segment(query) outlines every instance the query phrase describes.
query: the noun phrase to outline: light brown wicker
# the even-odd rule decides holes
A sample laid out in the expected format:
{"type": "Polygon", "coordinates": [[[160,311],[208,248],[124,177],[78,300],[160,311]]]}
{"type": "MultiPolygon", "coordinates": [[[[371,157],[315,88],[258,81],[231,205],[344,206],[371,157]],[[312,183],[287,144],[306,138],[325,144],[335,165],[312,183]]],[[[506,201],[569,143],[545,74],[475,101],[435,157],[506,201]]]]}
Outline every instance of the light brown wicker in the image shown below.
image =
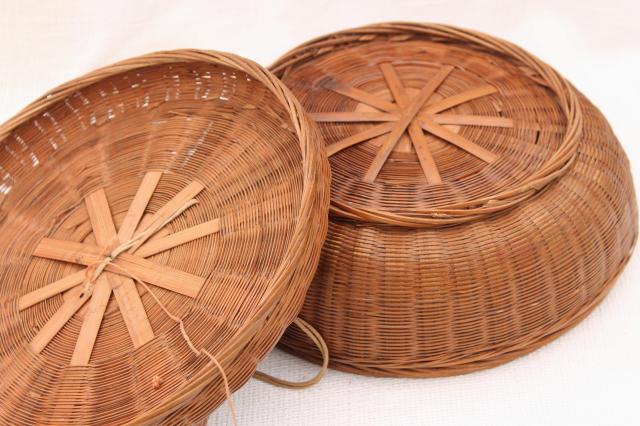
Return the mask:
{"type": "Polygon", "coordinates": [[[104,68],[54,89],[1,127],[0,242],[2,281],[0,288],[0,424],[104,424],[193,423],[201,420],[226,398],[222,376],[226,373],[232,391],[242,386],[296,315],[316,266],[327,225],[329,170],[319,133],[290,93],[275,77],[255,63],[230,54],[207,51],[183,50],[145,55],[104,68]],[[205,402],[192,402],[204,388],[208,398],[205,402]]]}
{"type": "MultiPolygon", "coordinates": [[[[603,298],[628,259],[638,232],[636,201],[627,159],[609,126],[599,111],[552,68],[515,45],[480,33],[441,25],[389,23],[338,32],[305,43],[282,57],[271,67],[319,123],[327,145],[333,173],[329,233],[301,316],[318,329],[328,343],[332,367],[359,373],[384,376],[435,376],[463,373],[500,364],[537,348],[573,326],[603,298]]],[[[283,347],[310,360],[317,357],[298,331],[292,329],[285,335],[283,347]]]]}

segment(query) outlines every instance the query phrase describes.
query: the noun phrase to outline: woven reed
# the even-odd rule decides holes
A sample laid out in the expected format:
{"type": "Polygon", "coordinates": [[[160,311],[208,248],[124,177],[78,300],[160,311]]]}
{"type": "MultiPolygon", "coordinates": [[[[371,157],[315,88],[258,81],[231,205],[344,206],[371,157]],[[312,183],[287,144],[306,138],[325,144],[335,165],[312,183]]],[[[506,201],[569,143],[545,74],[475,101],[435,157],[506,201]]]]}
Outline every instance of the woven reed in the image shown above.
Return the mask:
{"type": "MultiPolygon", "coordinates": [[[[200,422],[226,398],[219,363],[234,391],[250,378],[258,364],[297,315],[316,266],[327,225],[329,171],[318,132],[291,94],[274,76],[255,63],[230,54],[207,51],[183,50],[156,53],[116,63],[61,86],[32,104],[0,128],[2,181],[0,185],[0,246],[2,273],[0,324],[0,423],[5,424],[179,424],[200,422]],[[101,222],[109,211],[120,233],[137,192],[152,176],[159,176],[136,235],[143,234],[146,217],[159,217],[162,208],[184,188],[196,188],[194,201],[187,201],[149,241],[133,257],[172,234],[207,224],[207,234],[149,257],[161,283],[177,271],[201,282],[197,294],[190,296],[179,293],[188,280],[178,280],[175,291],[151,285],[152,294],[137,286],[143,309],[134,312],[147,317],[152,333],[136,345],[130,327],[141,327],[142,317],[126,323],[123,309],[137,297],[117,299],[124,284],[114,286],[94,338],[92,350],[76,342],[88,318],[95,318],[101,278],[128,280],[129,274],[117,269],[127,258],[111,245],[100,256],[111,253],[109,260],[89,265],[84,282],[91,276],[95,284],[71,288],[23,309],[24,296],[83,269],[75,264],[85,253],[70,257],[70,263],[43,257],[43,237],[95,245],[104,239],[101,222]],[[90,301],[73,315],[38,354],[33,348],[57,311],[86,294],[82,288],[92,290],[90,301]],[[183,321],[185,331],[152,299],[154,293],[171,314],[183,321]],[[193,399],[202,392],[208,397],[202,402],[193,399]],[[83,362],[75,353],[91,357],[83,362]]],[[[59,240],[48,255],[58,257],[59,240]]]]}
{"type": "MultiPolygon", "coordinates": [[[[367,375],[420,377],[458,374],[498,365],[535,349],[563,333],[590,312],[606,294],[629,257],[638,233],[636,201],[628,161],[606,120],[596,108],[552,68],[513,44],[476,32],[441,25],[389,23],[348,30],[317,38],[288,52],[271,67],[319,123],[331,156],[332,180],[329,233],[301,315],[324,336],[331,354],[331,367],[367,375]],[[434,81],[440,82],[382,163],[376,163],[398,124],[410,113],[402,93],[413,101],[434,81]]],[[[317,355],[296,329],[288,330],[282,344],[289,351],[317,362],[317,355]]]]}

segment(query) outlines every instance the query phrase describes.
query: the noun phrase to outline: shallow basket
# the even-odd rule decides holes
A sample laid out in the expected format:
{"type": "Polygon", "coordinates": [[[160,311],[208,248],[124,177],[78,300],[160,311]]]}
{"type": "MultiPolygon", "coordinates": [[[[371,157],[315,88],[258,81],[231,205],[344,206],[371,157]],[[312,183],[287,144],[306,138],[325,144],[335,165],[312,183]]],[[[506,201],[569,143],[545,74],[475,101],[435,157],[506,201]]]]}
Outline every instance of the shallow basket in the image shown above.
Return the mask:
{"type": "Polygon", "coordinates": [[[103,68],[53,90],[0,127],[2,181],[0,185],[0,302],[0,424],[103,424],[146,423],[187,424],[201,421],[225,399],[223,371],[233,391],[243,385],[298,312],[317,263],[327,224],[329,170],[319,133],[289,92],[274,76],[253,62],[228,54],[209,51],[183,50],[146,55],[103,68]],[[193,401],[204,390],[207,400],[193,401]]]}
{"type": "MultiPolygon", "coordinates": [[[[637,236],[637,207],[627,158],[602,114],[552,68],[516,46],[480,33],[441,25],[390,23],[343,31],[312,40],[283,55],[271,68],[292,91],[320,125],[330,157],[332,176],[329,234],[301,315],[323,335],[329,347],[332,367],[357,373],[385,376],[433,376],[457,374],[498,365],[543,345],[573,326],[600,302],[627,261],[637,236]]],[[[290,329],[283,340],[284,348],[307,359],[317,359],[314,351],[299,332],[290,329]]]]}

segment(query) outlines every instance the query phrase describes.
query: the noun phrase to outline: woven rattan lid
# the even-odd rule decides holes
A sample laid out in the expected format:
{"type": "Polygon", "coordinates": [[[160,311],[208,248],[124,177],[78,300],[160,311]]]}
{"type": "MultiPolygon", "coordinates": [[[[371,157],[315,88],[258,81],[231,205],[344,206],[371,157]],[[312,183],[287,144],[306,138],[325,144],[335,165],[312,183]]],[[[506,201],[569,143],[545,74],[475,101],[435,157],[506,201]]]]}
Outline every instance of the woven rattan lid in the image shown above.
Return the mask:
{"type": "Polygon", "coordinates": [[[463,222],[522,202],[560,174],[575,154],[582,117],[575,94],[567,89],[567,83],[550,67],[509,43],[474,33],[444,27],[414,28],[401,24],[394,27],[364,28],[323,40],[312,41],[297,48],[272,66],[320,125],[327,144],[333,172],[332,211],[343,216],[375,222],[409,226],[426,226],[463,222]]]}
{"type": "Polygon", "coordinates": [[[298,103],[275,77],[254,63],[229,54],[187,50],[151,54],[106,67],[66,84],[38,100],[1,127],[0,241],[1,295],[0,328],[1,424],[109,424],[199,421],[224,400],[223,373],[234,391],[244,383],[298,312],[317,261],[326,230],[329,172],[317,130],[302,112],[298,103]],[[209,397],[206,403],[188,405],[206,386],[209,397]]]}
{"type": "MultiPolygon", "coordinates": [[[[318,122],[328,149],[333,174],[329,230],[317,272],[300,314],[322,334],[330,351],[332,367],[370,375],[423,377],[457,374],[498,365],[543,345],[576,324],[602,300],[628,259],[638,234],[637,209],[628,159],[603,115],[551,67],[515,45],[482,33],[436,24],[387,23],[336,32],[302,44],[281,57],[272,68],[318,122]]],[[[282,341],[283,347],[305,358],[318,360],[315,350],[298,331],[291,329],[282,341]]]]}

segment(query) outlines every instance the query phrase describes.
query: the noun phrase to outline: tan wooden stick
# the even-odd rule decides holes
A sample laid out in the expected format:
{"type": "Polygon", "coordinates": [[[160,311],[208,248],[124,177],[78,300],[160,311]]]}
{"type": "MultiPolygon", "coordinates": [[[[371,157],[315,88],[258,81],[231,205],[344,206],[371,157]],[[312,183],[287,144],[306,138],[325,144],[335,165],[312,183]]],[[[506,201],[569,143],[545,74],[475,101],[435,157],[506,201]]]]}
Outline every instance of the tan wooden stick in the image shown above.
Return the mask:
{"type": "Polygon", "coordinates": [[[400,119],[399,114],[394,114],[379,112],[361,112],[356,111],[352,112],[328,112],[310,113],[311,118],[318,122],[363,122],[396,121],[400,119]]]}
{"type": "Polygon", "coordinates": [[[163,173],[152,171],[145,174],[136,194],[125,216],[118,232],[119,241],[122,242],[130,240],[133,236],[139,224],[141,219],[163,173]]]}
{"type": "Polygon", "coordinates": [[[438,72],[424,87],[403,113],[401,118],[396,125],[372,162],[364,177],[364,181],[372,183],[375,179],[400,137],[405,131],[422,106],[449,74],[454,69],[450,66],[444,66],[438,72]]]}
{"type": "MultiPolygon", "coordinates": [[[[164,237],[149,241],[136,251],[136,255],[142,257],[148,257],[211,234],[219,231],[220,225],[219,219],[215,219],[204,223],[164,237]]],[[[57,281],[40,288],[21,297],[18,303],[18,309],[23,310],[55,295],[70,289],[82,283],[85,279],[87,274],[85,269],[67,276],[57,281]]]]}
{"type": "MultiPolygon", "coordinates": [[[[111,295],[111,285],[106,275],[100,275],[94,283],[89,281],[88,285],[95,285],[87,313],[84,317],[71,360],[69,365],[87,365],[89,361],[106,308],[111,295]]],[[[114,242],[116,233],[112,220],[109,205],[104,192],[101,188],[84,199],[96,240],[100,245],[105,247],[114,242]]]]}
{"type": "Polygon", "coordinates": [[[82,270],[64,277],[61,279],[38,289],[19,298],[18,303],[18,309],[23,310],[30,307],[55,295],[68,290],[84,282],[86,275],[86,270],[82,270]]]}
{"type": "Polygon", "coordinates": [[[424,116],[438,124],[453,125],[466,125],[485,126],[496,127],[511,128],[514,124],[513,119],[505,117],[484,116],[468,115],[446,114],[422,114],[417,117],[421,118],[424,116]]]}
{"type": "MultiPolygon", "coordinates": [[[[433,184],[440,184],[442,180],[437,166],[431,153],[421,128],[413,119],[408,128],[408,132],[413,145],[418,157],[423,172],[428,183],[433,184]]],[[[405,110],[409,105],[409,99],[397,73],[390,63],[383,63],[380,66],[388,86],[394,98],[400,107],[405,110]]]]}
{"type": "Polygon", "coordinates": [[[468,90],[430,104],[427,104],[425,112],[431,114],[433,114],[441,112],[461,104],[484,96],[492,94],[497,92],[497,90],[494,86],[488,85],[483,85],[478,87],[468,90]]]}
{"type": "Polygon", "coordinates": [[[29,345],[34,352],[39,354],[70,319],[84,304],[91,296],[93,289],[84,289],[80,286],[71,290],[69,297],[63,304],[42,327],[31,341],[29,345]]]}
{"type": "Polygon", "coordinates": [[[218,232],[220,228],[220,219],[215,219],[210,221],[203,223],[169,235],[164,237],[149,241],[138,249],[135,253],[138,256],[145,258],[170,249],[186,243],[203,237],[218,232]]]}
{"type": "MultiPolygon", "coordinates": [[[[196,297],[204,283],[205,279],[167,266],[143,259],[138,256],[122,252],[114,262],[131,271],[148,283],[194,298],[196,297]]],[[[100,248],[92,245],[74,242],[44,238],[36,248],[33,255],[39,257],[85,265],[93,265],[101,262],[104,257],[100,248]]],[[[121,271],[108,264],[105,269],[112,272],[120,273],[121,271]]]]}
{"type": "MultiPolygon", "coordinates": [[[[149,217],[149,220],[143,220],[139,227],[138,232],[134,235],[138,235],[161,224],[166,222],[171,216],[176,214],[180,209],[183,206],[190,200],[203,190],[204,186],[198,182],[192,181],[152,216],[149,217]]],[[[140,239],[128,252],[133,253],[153,234],[149,233],[146,237],[140,239]]]]}
{"type": "Polygon", "coordinates": [[[421,117],[421,125],[425,130],[455,145],[464,150],[488,163],[492,163],[498,159],[498,156],[491,152],[470,141],[462,136],[445,128],[426,117],[421,117]]]}
{"type": "Polygon", "coordinates": [[[338,142],[332,144],[327,147],[327,155],[331,156],[342,150],[354,145],[371,139],[377,136],[390,132],[395,127],[395,123],[383,123],[363,132],[350,136],[338,142]]]}
{"type": "Polygon", "coordinates": [[[398,110],[395,105],[376,96],[351,86],[339,82],[334,80],[326,86],[337,93],[338,93],[386,112],[395,112],[398,110]]]}

